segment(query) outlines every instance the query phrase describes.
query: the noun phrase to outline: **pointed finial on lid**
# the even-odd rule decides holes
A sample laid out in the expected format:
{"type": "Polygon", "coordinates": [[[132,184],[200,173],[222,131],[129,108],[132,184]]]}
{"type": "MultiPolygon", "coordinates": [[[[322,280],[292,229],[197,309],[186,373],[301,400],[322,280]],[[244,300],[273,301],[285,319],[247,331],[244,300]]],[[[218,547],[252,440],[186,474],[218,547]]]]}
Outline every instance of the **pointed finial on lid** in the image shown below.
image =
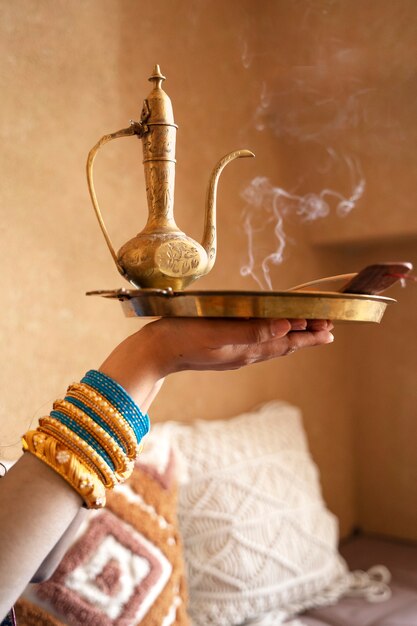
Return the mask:
{"type": "Polygon", "coordinates": [[[153,80],[154,82],[154,88],[158,89],[161,88],[162,82],[162,81],[166,79],[166,77],[161,73],[160,66],[156,64],[153,69],[152,75],[150,76],[148,80],[152,82],[153,80]]]}

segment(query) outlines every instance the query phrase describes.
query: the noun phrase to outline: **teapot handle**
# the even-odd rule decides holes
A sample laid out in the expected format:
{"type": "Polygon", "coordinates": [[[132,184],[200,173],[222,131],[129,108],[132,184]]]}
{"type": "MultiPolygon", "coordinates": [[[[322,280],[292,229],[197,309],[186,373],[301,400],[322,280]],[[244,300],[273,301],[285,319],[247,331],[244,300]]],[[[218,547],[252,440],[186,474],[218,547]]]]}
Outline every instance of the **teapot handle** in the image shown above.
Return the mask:
{"type": "Polygon", "coordinates": [[[104,222],[98,203],[93,180],[93,166],[96,155],[99,149],[111,140],[123,137],[135,135],[141,137],[147,131],[147,127],[142,122],[131,122],[130,127],[103,136],[90,151],[88,155],[86,168],[88,188],[95,213],[110,252],[118,270],[126,278],[125,272],[118,260],[117,255],[113,246],[104,222]]]}

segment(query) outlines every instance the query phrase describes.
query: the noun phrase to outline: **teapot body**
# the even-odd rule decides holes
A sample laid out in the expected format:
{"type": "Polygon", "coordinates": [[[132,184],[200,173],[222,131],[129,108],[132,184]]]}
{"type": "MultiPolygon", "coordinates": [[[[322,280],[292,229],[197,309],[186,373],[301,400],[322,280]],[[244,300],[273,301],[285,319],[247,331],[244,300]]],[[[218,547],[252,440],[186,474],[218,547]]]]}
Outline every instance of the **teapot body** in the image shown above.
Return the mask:
{"type": "Polygon", "coordinates": [[[201,245],[180,231],[172,231],[148,232],[144,230],[122,246],[117,255],[119,265],[130,282],[136,287],[181,290],[206,273],[208,261],[206,252],[201,245]]]}

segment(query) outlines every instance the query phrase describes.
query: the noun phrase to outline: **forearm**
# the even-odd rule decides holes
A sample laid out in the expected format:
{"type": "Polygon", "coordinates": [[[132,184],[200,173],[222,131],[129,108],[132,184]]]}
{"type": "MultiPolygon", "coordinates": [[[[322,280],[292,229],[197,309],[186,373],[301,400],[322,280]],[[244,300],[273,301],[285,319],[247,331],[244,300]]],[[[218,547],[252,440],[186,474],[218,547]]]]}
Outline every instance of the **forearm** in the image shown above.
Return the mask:
{"type": "Polygon", "coordinates": [[[46,465],[30,454],[25,454],[0,481],[0,618],[1,621],[21,593],[48,553],[53,548],[72,521],[82,505],[82,500],[67,482],[46,465]]]}
{"type": "MultiPolygon", "coordinates": [[[[72,536],[67,541],[65,535],[83,503],[82,499],[72,487],[50,467],[31,454],[25,453],[22,457],[0,481],[0,622],[41,566],[42,571],[52,572],[58,563],[57,559],[62,553],[72,536]]],[[[138,405],[146,412],[164,380],[153,366],[151,355],[147,349],[146,333],[143,333],[134,351],[138,364],[128,363],[130,357],[122,349],[103,363],[101,370],[125,387],[138,405]]]]}

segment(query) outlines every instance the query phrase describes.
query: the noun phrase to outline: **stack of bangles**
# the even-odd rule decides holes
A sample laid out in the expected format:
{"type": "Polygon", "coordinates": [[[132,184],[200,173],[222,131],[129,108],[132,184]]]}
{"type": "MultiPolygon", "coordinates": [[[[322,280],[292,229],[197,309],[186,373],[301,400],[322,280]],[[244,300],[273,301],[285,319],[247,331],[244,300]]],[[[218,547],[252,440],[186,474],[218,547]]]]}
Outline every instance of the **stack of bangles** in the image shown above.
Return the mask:
{"type": "Polygon", "coordinates": [[[49,416],[41,418],[37,429],[27,432],[23,437],[23,451],[29,452],[48,465],[67,481],[81,496],[87,508],[102,508],[106,502],[106,490],[124,481],[131,475],[137,455],[140,451],[140,441],[150,431],[149,417],[143,414],[128,393],[115,381],[99,371],[91,370],[85,376],[80,383],[72,384],[68,389],[65,399],[56,401],[49,416]]]}

